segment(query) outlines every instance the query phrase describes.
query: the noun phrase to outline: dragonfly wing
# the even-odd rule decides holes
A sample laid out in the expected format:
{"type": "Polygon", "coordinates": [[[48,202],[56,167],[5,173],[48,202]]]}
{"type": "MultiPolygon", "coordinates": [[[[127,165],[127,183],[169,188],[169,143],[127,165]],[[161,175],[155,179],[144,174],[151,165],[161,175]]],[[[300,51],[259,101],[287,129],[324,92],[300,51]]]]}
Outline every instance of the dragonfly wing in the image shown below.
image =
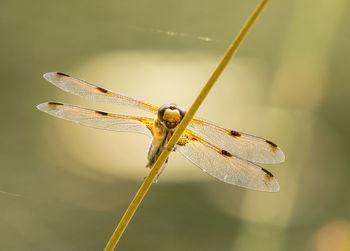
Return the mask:
{"type": "Polygon", "coordinates": [[[219,147],[212,144],[199,137],[189,130],[187,129],[185,133],[177,144],[177,150],[189,160],[210,175],[224,182],[246,188],[255,190],[271,192],[275,192],[279,191],[279,186],[278,182],[272,174],[268,171],[255,164],[235,156],[219,147]]]}
{"type": "Polygon", "coordinates": [[[90,127],[101,129],[114,131],[142,133],[152,138],[151,130],[153,123],[153,119],[144,117],[139,117],[133,116],[108,113],[66,104],[50,102],[46,103],[38,104],[37,108],[42,111],[59,118],[71,121],[90,127]]]}
{"type": "Polygon", "coordinates": [[[126,95],[110,91],[87,82],[70,76],[66,74],[57,72],[44,73],[44,78],[56,86],[65,91],[76,95],[86,99],[98,102],[119,104],[134,107],[140,109],[145,110],[152,113],[157,113],[158,107],[155,106],[126,95]]]}
{"type": "Polygon", "coordinates": [[[189,125],[189,128],[200,135],[221,147],[233,153],[243,159],[248,160],[254,162],[268,164],[284,162],[285,158],[283,151],[274,143],[268,140],[262,138],[239,132],[228,129],[223,128],[211,122],[206,121],[202,119],[194,118],[189,125]]]}

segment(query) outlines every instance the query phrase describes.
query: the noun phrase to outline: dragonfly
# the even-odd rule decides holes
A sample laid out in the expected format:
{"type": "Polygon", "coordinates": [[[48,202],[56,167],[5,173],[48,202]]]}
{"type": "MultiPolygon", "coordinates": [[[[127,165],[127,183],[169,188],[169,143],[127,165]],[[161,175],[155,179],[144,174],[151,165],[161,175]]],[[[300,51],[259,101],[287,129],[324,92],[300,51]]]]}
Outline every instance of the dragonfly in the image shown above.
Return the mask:
{"type": "MultiPolygon", "coordinates": [[[[226,129],[212,122],[194,116],[174,148],[178,152],[206,173],[223,182],[254,190],[270,192],[277,192],[280,188],[279,183],[272,173],[255,163],[268,164],[280,163],[285,160],[285,156],[281,148],[271,141],[230,129],[226,129]]],[[[166,145],[186,113],[184,108],[175,104],[166,104],[159,107],[132,97],[106,89],[60,72],[49,72],[42,76],[54,85],[67,92],[88,100],[92,101],[129,106],[152,113],[154,118],[113,113],[56,102],[46,102],[36,106],[39,110],[56,117],[90,127],[112,131],[141,133],[151,138],[148,154],[148,162],[147,167],[151,168],[166,145]]],[[[158,174],[158,177],[165,166],[166,162],[158,174]]]]}

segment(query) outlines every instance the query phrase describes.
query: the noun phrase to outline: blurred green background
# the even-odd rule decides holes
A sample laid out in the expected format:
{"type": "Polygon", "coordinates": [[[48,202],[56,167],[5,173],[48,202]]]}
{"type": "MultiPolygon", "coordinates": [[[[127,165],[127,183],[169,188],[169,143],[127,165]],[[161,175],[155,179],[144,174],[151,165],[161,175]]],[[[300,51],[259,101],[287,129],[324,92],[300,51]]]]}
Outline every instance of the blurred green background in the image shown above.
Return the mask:
{"type": "MultiPolygon", "coordinates": [[[[157,105],[173,102],[189,107],[235,35],[256,5],[258,1],[65,1],[1,1],[0,22],[1,73],[0,188],[0,250],[102,250],[119,220],[147,173],[146,156],[149,140],[141,135],[108,132],[87,128],[51,117],[35,109],[40,102],[57,101],[114,111],[140,114],[133,109],[91,103],[63,92],[42,79],[42,74],[51,71],[64,72],[107,88],[136,97],[157,105]]],[[[277,143],[286,153],[286,163],[266,167],[280,180],[280,193],[269,194],[247,190],[225,184],[207,176],[177,153],[171,155],[170,161],[159,182],[153,185],[119,243],[119,250],[350,250],[349,150],[350,146],[350,91],[349,60],[350,56],[349,1],[271,1],[197,114],[232,129],[263,137],[277,143]]]]}

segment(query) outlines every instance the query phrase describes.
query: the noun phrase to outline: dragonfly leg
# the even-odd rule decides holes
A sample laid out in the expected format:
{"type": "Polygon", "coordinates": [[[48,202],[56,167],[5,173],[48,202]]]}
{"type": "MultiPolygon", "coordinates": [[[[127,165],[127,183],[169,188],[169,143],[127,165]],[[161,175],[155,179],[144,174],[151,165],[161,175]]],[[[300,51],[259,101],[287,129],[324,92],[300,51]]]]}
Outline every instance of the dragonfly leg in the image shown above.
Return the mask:
{"type": "MultiPolygon", "coordinates": [[[[153,183],[157,183],[158,181],[160,176],[164,170],[166,165],[168,161],[168,157],[166,161],[167,162],[165,162],[159,171],[157,175],[153,181],[153,183]]],[[[144,179],[146,178],[145,176],[144,179]]]]}
{"type": "Polygon", "coordinates": [[[157,183],[159,179],[160,176],[164,170],[166,165],[168,161],[168,157],[166,161],[167,162],[165,162],[159,171],[156,177],[153,182],[153,183],[157,183]]]}

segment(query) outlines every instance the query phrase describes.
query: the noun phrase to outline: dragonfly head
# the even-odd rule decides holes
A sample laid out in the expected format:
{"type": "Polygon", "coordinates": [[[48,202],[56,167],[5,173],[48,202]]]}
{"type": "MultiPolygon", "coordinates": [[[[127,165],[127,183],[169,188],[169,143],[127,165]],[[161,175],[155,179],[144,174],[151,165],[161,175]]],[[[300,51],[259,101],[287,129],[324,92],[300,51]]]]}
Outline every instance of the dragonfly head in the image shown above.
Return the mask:
{"type": "Polygon", "coordinates": [[[183,108],[179,106],[172,104],[167,104],[162,106],[161,106],[158,111],[158,118],[163,124],[166,128],[170,129],[174,129],[181,121],[185,115],[187,111],[183,108]]]}

